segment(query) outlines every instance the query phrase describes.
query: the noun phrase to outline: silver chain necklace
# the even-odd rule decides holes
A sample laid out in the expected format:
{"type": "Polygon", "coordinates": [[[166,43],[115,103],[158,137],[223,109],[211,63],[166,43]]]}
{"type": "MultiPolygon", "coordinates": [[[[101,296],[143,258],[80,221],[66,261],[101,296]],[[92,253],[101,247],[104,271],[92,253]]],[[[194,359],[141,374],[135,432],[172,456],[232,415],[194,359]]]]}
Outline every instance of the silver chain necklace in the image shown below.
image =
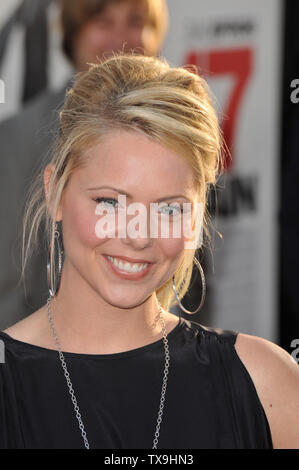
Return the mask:
{"type": "MultiPolygon", "coordinates": [[[[90,449],[89,443],[77,402],[73,387],[62,350],[60,344],[54,325],[50,307],[51,295],[47,301],[48,318],[50,326],[59,354],[60,359],[73,405],[74,405],[74,409],[84,443],[86,449],[90,449]]],[[[156,428],[154,436],[152,449],[156,449],[157,447],[164,406],[169,368],[170,357],[169,352],[168,342],[164,320],[162,315],[163,311],[161,306],[158,302],[161,323],[163,328],[163,338],[165,354],[165,363],[161,395],[156,428]]]]}

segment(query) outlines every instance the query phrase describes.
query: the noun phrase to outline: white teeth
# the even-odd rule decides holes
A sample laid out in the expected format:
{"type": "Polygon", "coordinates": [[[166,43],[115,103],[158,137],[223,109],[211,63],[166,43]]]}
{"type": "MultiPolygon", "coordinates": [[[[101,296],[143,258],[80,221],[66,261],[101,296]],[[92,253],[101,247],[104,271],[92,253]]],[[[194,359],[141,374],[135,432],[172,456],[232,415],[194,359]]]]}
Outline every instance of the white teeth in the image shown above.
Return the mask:
{"type": "Polygon", "coordinates": [[[128,262],[122,262],[121,260],[107,256],[110,261],[117,267],[121,270],[133,273],[139,272],[146,268],[148,265],[148,263],[143,264],[137,263],[133,264],[128,262]]]}

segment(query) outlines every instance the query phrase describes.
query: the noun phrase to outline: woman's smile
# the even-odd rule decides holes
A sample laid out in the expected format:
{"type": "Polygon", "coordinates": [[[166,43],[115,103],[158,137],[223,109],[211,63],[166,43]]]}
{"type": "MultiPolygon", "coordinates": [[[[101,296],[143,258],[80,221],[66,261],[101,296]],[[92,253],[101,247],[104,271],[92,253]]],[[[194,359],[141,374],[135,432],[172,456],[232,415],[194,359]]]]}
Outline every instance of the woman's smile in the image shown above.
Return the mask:
{"type": "Polygon", "coordinates": [[[109,266],[112,273],[124,279],[135,280],[139,280],[144,278],[149,272],[153,264],[154,263],[135,263],[133,264],[126,261],[120,260],[122,259],[110,257],[112,256],[103,255],[107,262],[109,266]]]}

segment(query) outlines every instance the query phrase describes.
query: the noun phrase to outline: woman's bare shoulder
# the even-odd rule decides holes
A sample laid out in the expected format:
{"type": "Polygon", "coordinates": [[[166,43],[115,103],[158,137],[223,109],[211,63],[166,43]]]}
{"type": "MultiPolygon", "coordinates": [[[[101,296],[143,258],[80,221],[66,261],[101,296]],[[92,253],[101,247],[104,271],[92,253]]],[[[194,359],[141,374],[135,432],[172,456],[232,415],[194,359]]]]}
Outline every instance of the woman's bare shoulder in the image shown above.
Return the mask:
{"type": "Polygon", "coordinates": [[[40,342],[43,332],[45,332],[47,327],[47,318],[46,314],[45,305],[39,309],[28,316],[2,331],[14,339],[21,341],[29,343],[35,344],[38,337],[40,342]]]}
{"type": "Polygon", "coordinates": [[[299,366],[291,355],[285,350],[276,344],[266,339],[256,336],[239,333],[235,344],[235,348],[238,355],[251,376],[257,392],[267,417],[270,426],[274,448],[299,448],[299,366]]]}

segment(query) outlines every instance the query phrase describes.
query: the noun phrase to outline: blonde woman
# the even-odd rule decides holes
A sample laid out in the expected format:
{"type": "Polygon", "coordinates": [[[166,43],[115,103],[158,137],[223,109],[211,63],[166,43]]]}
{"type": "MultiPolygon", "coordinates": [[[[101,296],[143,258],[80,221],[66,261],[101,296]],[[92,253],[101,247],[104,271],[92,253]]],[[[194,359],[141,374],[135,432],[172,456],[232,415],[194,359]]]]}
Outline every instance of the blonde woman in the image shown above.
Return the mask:
{"type": "MultiPolygon", "coordinates": [[[[27,271],[25,291],[20,278],[19,271],[21,232],[18,228],[22,223],[22,204],[24,200],[28,182],[36,175],[36,170],[43,162],[47,165],[51,156],[50,149],[59,123],[56,110],[61,109],[65,96],[65,90],[71,86],[69,82],[57,91],[44,93],[30,106],[17,115],[1,123],[0,128],[1,156],[0,161],[0,186],[1,190],[0,207],[1,240],[0,247],[0,312],[0,329],[4,329],[29,315],[42,306],[46,299],[47,291],[47,279],[46,272],[39,273],[39,266],[46,263],[47,256],[47,247],[32,254],[30,262],[31,269],[27,271]]],[[[58,0],[61,7],[61,28],[63,49],[71,64],[76,72],[87,71],[89,63],[101,61],[117,51],[128,52],[134,51],[146,55],[157,55],[162,46],[168,29],[168,12],[166,0],[58,0]]],[[[30,4],[26,1],[27,10],[36,10],[30,4]]]]}
{"type": "MultiPolygon", "coordinates": [[[[46,241],[49,247],[48,271],[49,299],[44,306],[25,319],[0,333],[5,349],[5,363],[0,366],[0,442],[2,448],[108,448],[113,449],[154,448],[188,449],[205,448],[299,448],[299,367],[285,350],[264,339],[236,332],[204,327],[197,323],[171,314],[168,307],[182,299],[188,288],[194,263],[201,273],[204,294],[204,276],[194,256],[197,245],[186,244],[196,238],[199,232],[185,232],[183,223],[178,237],[174,229],[189,211],[189,222],[195,227],[199,207],[205,207],[209,185],[215,183],[219,167],[222,143],[217,119],[206,82],[199,76],[182,68],[173,68],[163,59],[124,54],[117,55],[79,75],[65,102],[61,115],[59,136],[52,160],[43,171],[33,188],[25,216],[24,247],[24,267],[27,262],[42,220],[46,221],[46,241]],[[138,223],[149,222],[144,233],[132,229],[137,207],[142,215],[138,223]],[[158,236],[151,232],[152,220],[156,221],[158,236]],[[161,236],[161,229],[169,227],[168,237],[161,236]]],[[[203,219],[206,241],[208,216],[205,212],[203,219]]]]}

